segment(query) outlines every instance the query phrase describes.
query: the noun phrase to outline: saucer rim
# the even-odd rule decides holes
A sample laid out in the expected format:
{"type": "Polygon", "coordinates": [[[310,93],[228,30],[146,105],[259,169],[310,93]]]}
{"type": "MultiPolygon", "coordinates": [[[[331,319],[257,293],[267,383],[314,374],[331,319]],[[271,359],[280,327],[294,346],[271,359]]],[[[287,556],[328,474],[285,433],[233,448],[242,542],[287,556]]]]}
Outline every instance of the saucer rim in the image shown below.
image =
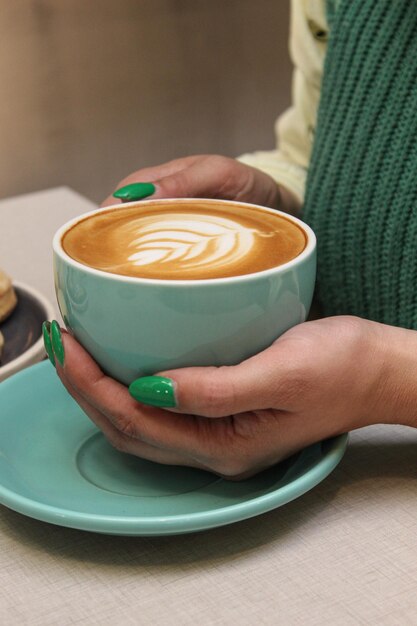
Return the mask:
{"type": "MultiPolygon", "coordinates": [[[[201,531],[245,520],[267,512],[284,505],[306,493],[325,479],[335,468],[344,456],[348,443],[348,434],[344,433],[317,443],[320,444],[326,443],[329,447],[320,460],[305,472],[287,484],[268,492],[228,506],[192,513],[164,516],[133,516],[96,514],[80,512],[43,503],[25,496],[0,484],[0,503],[8,508],[31,518],[69,528],[106,534],[138,536],[156,536],[180,534],[201,531]]],[[[51,365],[45,360],[23,370],[7,380],[0,387],[0,396],[10,384],[14,384],[16,377],[32,376],[32,370],[40,370],[39,375],[51,365]]],[[[300,451],[299,455],[308,454],[308,450],[318,444],[313,444],[300,451]]]]}

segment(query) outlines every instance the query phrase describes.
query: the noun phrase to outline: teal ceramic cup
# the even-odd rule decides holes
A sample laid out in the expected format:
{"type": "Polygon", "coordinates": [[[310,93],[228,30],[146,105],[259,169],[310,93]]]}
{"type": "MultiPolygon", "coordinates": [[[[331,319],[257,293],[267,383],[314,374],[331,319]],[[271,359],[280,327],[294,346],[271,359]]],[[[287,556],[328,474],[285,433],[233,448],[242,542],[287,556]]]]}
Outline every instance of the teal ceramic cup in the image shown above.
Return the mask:
{"type": "MultiPolygon", "coordinates": [[[[297,257],[282,265],[256,273],[233,277],[198,280],[170,280],[146,279],[108,273],[80,263],[70,257],[62,248],[62,238],[67,231],[85,217],[121,206],[116,205],[82,215],[62,226],[54,236],[53,246],[55,287],[60,310],[67,329],[82,344],[107,374],[128,385],[138,377],[185,366],[233,365],[263,350],[288,329],[306,320],[312,300],[316,271],[316,239],[312,229],[294,217],[282,214],[302,228],[306,236],[306,247],[297,257]]],[[[146,209],[161,202],[178,202],[174,199],[142,201],[138,203],[125,203],[122,207],[138,205],[146,209]]],[[[221,202],[239,208],[238,202],[198,199],[199,203],[221,202]]],[[[192,199],[181,199],[181,203],[193,203],[192,199]]],[[[263,211],[279,213],[262,207],[255,207],[263,211]]]]}

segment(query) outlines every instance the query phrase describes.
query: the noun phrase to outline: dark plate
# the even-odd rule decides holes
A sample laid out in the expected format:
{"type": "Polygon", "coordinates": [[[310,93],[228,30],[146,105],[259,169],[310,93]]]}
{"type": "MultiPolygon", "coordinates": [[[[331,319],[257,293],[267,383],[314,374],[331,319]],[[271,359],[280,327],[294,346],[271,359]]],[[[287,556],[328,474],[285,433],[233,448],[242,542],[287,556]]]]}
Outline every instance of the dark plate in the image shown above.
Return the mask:
{"type": "Polygon", "coordinates": [[[0,366],[4,366],[23,354],[37,342],[41,335],[41,329],[42,323],[47,317],[47,313],[43,305],[37,300],[35,296],[19,286],[15,286],[18,302],[16,307],[12,313],[4,322],[0,323],[0,328],[5,340],[5,344],[0,366]]]}

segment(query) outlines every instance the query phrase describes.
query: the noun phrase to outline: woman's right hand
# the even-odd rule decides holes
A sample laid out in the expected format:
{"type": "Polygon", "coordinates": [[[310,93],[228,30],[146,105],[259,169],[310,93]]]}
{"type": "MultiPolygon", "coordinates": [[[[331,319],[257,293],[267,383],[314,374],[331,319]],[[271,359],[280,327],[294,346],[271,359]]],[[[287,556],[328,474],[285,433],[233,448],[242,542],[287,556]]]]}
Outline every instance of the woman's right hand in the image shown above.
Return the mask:
{"type": "MultiPolygon", "coordinates": [[[[280,186],[267,174],[253,167],[241,163],[234,159],[217,155],[198,155],[176,159],[164,164],[135,171],[121,181],[115,189],[119,189],[133,183],[152,183],[156,190],[151,194],[147,194],[148,198],[196,197],[234,200],[256,204],[293,213],[297,208],[298,201],[290,192],[280,186]]],[[[103,207],[119,201],[110,195],[104,202],[103,207]]]]}

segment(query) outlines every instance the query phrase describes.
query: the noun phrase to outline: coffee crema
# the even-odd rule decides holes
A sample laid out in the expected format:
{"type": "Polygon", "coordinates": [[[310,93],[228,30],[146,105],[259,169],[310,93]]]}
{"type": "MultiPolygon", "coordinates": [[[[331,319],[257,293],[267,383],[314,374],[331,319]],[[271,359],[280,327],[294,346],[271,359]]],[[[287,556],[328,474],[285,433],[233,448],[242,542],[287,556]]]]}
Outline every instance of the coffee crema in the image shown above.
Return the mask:
{"type": "Polygon", "coordinates": [[[102,210],[78,222],[63,235],[62,245],[66,253],[75,260],[83,264],[109,273],[135,277],[169,280],[199,280],[237,276],[255,273],[281,265],[298,256],[305,249],[307,237],[302,228],[285,217],[246,205],[209,202],[162,202],[154,205],[140,205],[102,210]]]}

